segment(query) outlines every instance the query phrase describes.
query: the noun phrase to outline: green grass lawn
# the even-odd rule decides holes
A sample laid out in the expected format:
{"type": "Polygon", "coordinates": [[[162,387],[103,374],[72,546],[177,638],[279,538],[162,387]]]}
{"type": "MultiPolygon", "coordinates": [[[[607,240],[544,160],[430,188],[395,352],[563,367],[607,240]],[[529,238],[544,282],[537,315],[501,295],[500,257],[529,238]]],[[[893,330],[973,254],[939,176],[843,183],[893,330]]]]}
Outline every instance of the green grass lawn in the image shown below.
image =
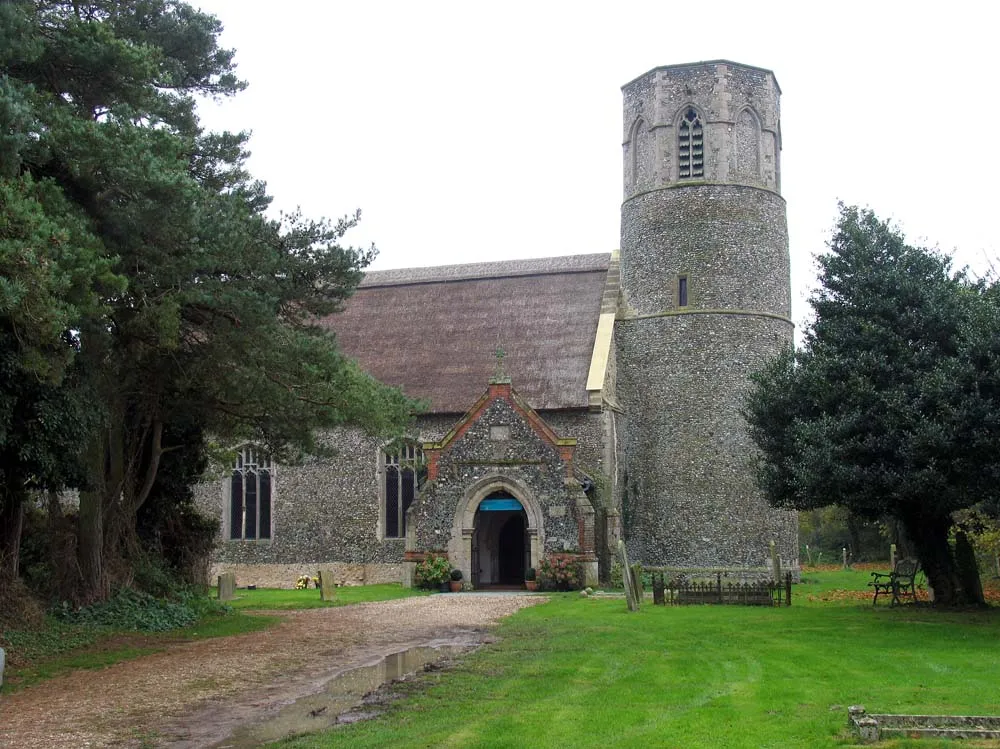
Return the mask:
{"type": "MultiPolygon", "coordinates": [[[[1000,608],[979,612],[942,612],[915,606],[873,608],[865,592],[868,570],[807,573],[808,582],[796,586],[791,608],[655,607],[646,603],[638,613],[628,613],[621,599],[583,599],[574,594],[554,596],[550,603],[524,610],[499,626],[501,641],[473,653],[452,670],[420,675],[421,689],[412,689],[381,718],[284,743],[283,747],[681,747],[686,748],[837,747],[855,744],[846,728],[848,704],[864,704],[871,712],[1000,714],[1000,608]],[[845,587],[857,595],[839,595],[845,587]]],[[[949,742],[906,740],[879,744],[886,747],[957,748],[949,742]]]]}
{"type": "Polygon", "coordinates": [[[337,587],[335,591],[334,602],[325,602],[320,599],[320,591],[314,588],[298,590],[294,589],[260,589],[254,590],[238,589],[234,600],[227,602],[231,607],[238,610],[289,610],[306,609],[345,605],[364,602],[388,600],[417,595],[429,595],[428,591],[406,588],[398,584],[379,584],[374,585],[337,587]]]}

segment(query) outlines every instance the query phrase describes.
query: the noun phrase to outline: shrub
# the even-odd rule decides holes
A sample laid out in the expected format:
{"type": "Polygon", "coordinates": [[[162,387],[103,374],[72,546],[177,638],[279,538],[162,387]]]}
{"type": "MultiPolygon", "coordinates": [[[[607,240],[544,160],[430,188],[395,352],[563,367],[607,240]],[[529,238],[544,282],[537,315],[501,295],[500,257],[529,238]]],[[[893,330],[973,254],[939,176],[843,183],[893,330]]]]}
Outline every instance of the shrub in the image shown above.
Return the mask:
{"type": "Polygon", "coordinates": [[[415,581],[418,587],[433,589],[438,587],[449,579],[451,568],[447,558],[432,553],[416,565],[415,574],[415,581]]]}
{"type": "Polygon", "coordinates": [[[172,569],[163,557],[150,552],[143,552],[138,555],[132,563],[133,578],[132,583],[134,588],[157,598],[170,598],[180,593],[185,587],[176,571],[172,569]]]}
{"type": "Polygon", "coordinates": [[[40,627],[44,619],[43,609],[28,587],[18,578],[1,570],[9,569],[11,563],[0,554],[0,643],[1,645],[7,630],[20,627],[40,627]]]}
{"type": "Polygon", "coordinates": [[[20,549],[20,570],[22,579],[40,603],[54,604],[64,599],[73,600],[77,592],[79,572],[75,564],[67,564],[65,560],[76,560],[77,517],[75,512],[63,512],[56,502],[54,509],[45,510],[30,504],[25,508],[20,549]]]}
{"type": "Polygon", "coordinates": [[[461,570],[456,568],[451,570],[450,577],[451,580],[457,582],[462,580],[463,574],[461,570]]]}
{"type": "Polygon", "coordinates": [[[535,581],[537,578],[536,570],[533,566],[526,571],[525,576],[525,581],[535,581]]]}
{"type": "Polygon", "coordinates": [[[577,589],[581,587],[582,576],[580,566],[575,557],[553,554],[543,558],[537,571],[540,587],[545,590],[558,590],[563,591],[577,589]]]}
{"type": "Polygon", "coordinates": [[[122,588],[108,601],[73,610],[67,603],[55,612],[60,619],[74,623],[108,627],[116,630],[165,631],[193,624],[205,610],[205,597],[192,595],[183,600],[166,600],[129,588],[122,588]]]}
{"type": "Polygon", "coordinates": [[[954,530],[964,530],[974,549],[981,576],[986,577],[1000,576],[1000,519],[994,515],[979,508],[974,508],[956,513],[956,527],[951,534],[954,536],[954,530]]]}

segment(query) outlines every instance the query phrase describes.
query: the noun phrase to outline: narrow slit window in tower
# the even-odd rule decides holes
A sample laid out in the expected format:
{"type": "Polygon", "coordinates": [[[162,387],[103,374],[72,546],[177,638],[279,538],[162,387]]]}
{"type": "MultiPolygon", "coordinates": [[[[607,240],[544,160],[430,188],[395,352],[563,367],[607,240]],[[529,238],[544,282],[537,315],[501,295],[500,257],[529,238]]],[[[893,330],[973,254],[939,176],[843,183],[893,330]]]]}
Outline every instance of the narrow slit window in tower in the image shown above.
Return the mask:
{"type": "Polygon", "coordinates": [[[686,275],[678,276],[678,294],[677,298],[678,302],[678,307],[684,307],[688,306],[688,279],[686,275]]]}
{"type": "Polygon", "coordinates": [[[678,174],[680,179],[704,177],[704,156],[703,127],[697,112],[692,108],[688,108],[681,121],[679,129],[678,158],[679,169],[678,174]]]}

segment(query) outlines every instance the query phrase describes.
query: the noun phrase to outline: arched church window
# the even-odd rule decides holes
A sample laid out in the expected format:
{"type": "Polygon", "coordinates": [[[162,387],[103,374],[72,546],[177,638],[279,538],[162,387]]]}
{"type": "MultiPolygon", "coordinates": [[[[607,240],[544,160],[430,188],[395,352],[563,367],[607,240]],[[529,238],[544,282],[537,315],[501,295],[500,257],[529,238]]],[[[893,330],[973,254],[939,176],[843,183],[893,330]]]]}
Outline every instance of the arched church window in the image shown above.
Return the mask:
{"type": "Polygon", "coordinates": [[[641,172],[645,155],[642,151],[644,146],[643,139],[646,127],[642,118],[640,116],[633,125],[630,141],[631,171],[630,180],[630,186],[635,188],[639,184],[641,172]]]}
{"type": "Polygon", "coordinates": [[[734,163],[731,174],[731,178],[739,182],[754,184],[760,182],[760,130],[757,116],[749,109],[743,109],[736,120],[733,156],[734,163]]]}
{"type": "Polygon", "coordinates": [[[416,496],[419,485],[424,476],[425,470],[424,456],[420,447],[412,442],[394,445],[383,452],[383,525],[385,538],[403,538],[406,534],[406,513],[416,496]]]}
{"type": "Polygon", "coordinates": [[[273,475],[274,471],[270,457],[249,446],[238,452],[231,477],[229,499],[229,539],[234,540],[248,540],[271,539],[271,532],[273,475]]]}
{"type": "Polygon", "coordinates": [[[703,125],[697,112],[693,107],[689,107],[681,119],[678,132],[678,175],[680,179],[704,177],[704,150],[703,125]]]}

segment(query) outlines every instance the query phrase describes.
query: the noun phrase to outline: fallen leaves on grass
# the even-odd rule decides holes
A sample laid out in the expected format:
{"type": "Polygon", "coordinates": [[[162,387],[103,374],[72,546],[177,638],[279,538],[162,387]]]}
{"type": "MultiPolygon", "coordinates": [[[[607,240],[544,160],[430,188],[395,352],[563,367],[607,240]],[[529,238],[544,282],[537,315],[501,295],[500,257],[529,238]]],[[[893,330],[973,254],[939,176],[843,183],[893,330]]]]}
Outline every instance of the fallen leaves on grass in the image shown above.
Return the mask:
{"type": "MultiPolygon", "coordinates": [[[[873,594],[871,590],[853,590],[837,589],[818,594],[808,594],[805,599],[811,602],[830,602],[856,600],[860,601],[871,600],[873,594]]],[[[984,597],[987,603],[993,605],[1000,605],[1000,580],[994,579],[984,582],[984,597]]],[[[922,586],[918,586],[916,593],[917,602],[931,602],[929,591],[922,586]]]]}
{"type": "MultiPolygon", "coordinates": [[[[871,601],[873,594],[871,590],[848,590],[838,589],[827,591],[821,594],[811,594],[806,597],[808,601],[815,602],[829,602],[853,600],[864,601],[871,601]]],[[[918,602],[930,602],[929,593],[922,588],[918,588],[916,597],[918,602]]],[[[910,601],[909,596],[905,600],[910,601]]]]}

